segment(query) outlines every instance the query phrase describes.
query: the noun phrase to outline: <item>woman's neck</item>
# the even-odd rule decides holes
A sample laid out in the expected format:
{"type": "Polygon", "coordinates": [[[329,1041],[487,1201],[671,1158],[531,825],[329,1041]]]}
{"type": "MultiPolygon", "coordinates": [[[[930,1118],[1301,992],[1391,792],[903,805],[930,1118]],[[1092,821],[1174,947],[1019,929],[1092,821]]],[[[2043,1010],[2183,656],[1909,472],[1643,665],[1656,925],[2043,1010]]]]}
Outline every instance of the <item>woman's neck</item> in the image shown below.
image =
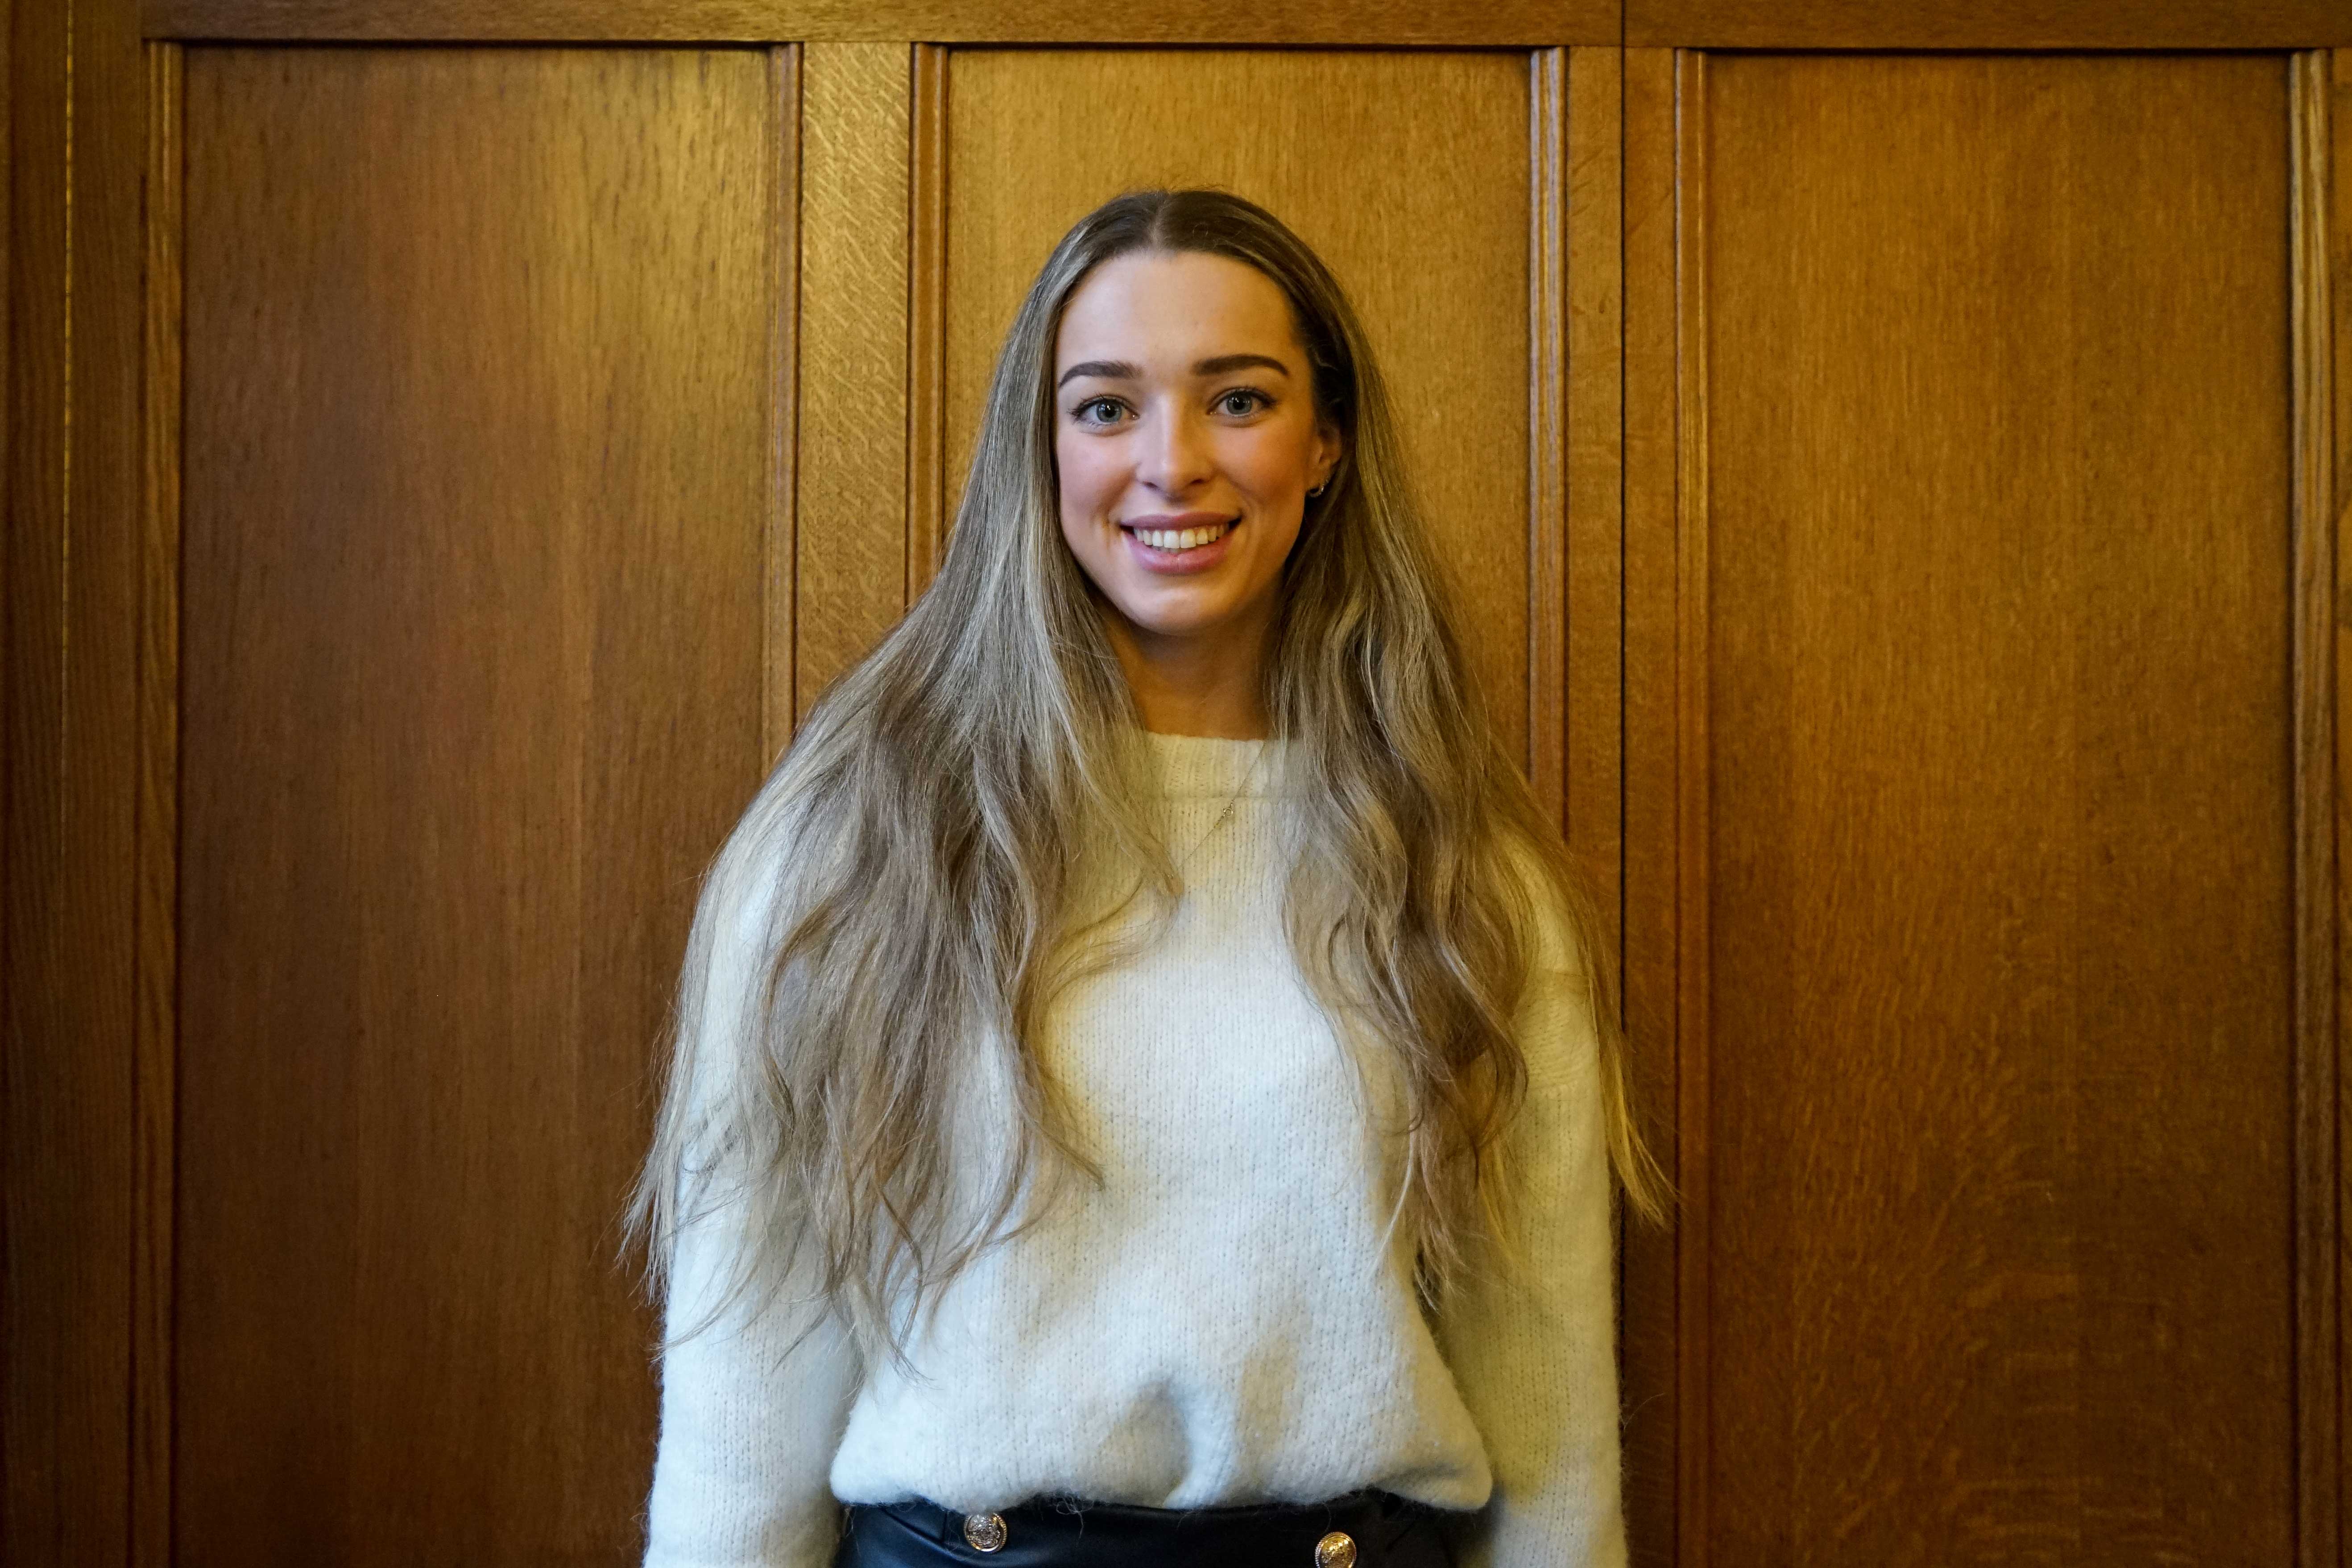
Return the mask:
{"type": "Polygon", "coordinates": [[[1137,701],[1144,729],[1157,733],[1229,739],[1264,739],[1271,734],[1271,724],[1260,695],[1259,673],[1271,625],[1265,620],[1249,626],[1222,626],[1213,635],[1173,637],[1141,628],[1116,611],[1106,610],[1106,627],[1137,701]]]}

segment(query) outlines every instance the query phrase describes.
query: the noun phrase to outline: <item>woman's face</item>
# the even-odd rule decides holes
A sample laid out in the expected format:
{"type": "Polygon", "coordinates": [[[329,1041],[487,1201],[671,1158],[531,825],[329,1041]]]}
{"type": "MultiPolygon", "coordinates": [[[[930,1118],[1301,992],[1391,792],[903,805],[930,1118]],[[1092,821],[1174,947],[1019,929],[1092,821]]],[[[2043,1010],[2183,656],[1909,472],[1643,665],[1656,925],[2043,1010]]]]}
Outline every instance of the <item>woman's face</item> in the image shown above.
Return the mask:
{"type": "Polygon", "coordinates": [[[1339,454],[1337,432],[1317,421],[1309,370],[1286,296],[1272,279],[1251,266],[1211,253],[1134,251],[1096,266],[1067,301],[1056,341],[1054,370],[1061,528],[1071,551],[1143,649],[1202,638],[1261,638],[1275,616],[1281,568],[1300,530],[1307,489],[1325,482],[1339,454]]]}

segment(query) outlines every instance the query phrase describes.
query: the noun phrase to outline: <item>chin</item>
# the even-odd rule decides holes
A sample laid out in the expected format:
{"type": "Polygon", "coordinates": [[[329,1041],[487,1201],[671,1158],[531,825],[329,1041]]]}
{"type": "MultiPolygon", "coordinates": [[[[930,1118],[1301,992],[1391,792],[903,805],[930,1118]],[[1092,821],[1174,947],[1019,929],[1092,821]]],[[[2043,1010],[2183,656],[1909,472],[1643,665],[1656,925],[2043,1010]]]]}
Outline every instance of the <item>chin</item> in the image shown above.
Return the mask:
{"type": "Polygon", "coordinates": [[[1163,637],[1185,637],[1213,636],[1227,625],[1230,617],[1223,615],[1160,615],[1139,616],[1127,611],[1127,618],[1141,632],[1163,637]]]}

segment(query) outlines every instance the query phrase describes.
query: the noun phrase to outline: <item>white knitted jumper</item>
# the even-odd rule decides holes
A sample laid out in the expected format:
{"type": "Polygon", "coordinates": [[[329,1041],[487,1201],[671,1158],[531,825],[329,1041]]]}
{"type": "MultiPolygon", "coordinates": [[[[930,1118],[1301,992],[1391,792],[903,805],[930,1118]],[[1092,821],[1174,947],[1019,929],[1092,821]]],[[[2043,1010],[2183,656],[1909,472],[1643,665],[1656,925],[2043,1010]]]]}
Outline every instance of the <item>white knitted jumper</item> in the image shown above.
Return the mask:
{"type": "MultiPolygon", "coordinates": [[[[861,1360],[831,1320],[783,1353],[801,1321],[737,1310],[663,1357],[659,1441],[649,1498],[646,1568],[821,1567],[837,1539],[836,1502],[927,1498],[958,1511],[999,1510],[1034,1496],[1073,1497],[1172,1509],[1328,1498],[1373,1487],[1465,1513],[1452,1526],[1465,1568],[1620,1568],[1626,1559],[1621,1494],[1611,1205],[1593,1026],[1557,909],[1547,900],[1537,967],[1516,1020],[1530,1082],[1512,1138],[1520,1179],[1522,1274],[1473,1282],[1430,1324],[1415,1301],[1402,1226],[1390,1226],[1401,1176],[1395,1070],[1371,1050],[1347,1052],[1291,960],[1281,921],[1282,743],[1151,734],[1166,792],[1155,804],[1188,889],[1164,941],[1126,963],[1077,984],[1048,1014],[1038,1040],[1105,1179],[1068,1184],[1042,1223],[980,1254],[908,1346],[914,1373],[861,1360]]],[[[723,1211],[681,1236],[667,1311],[672,1331],[699,1318],[730,1246],[723,1211]]],[[[749,983],[758,919],[745,918],[711,967],[713,1000],[749,983]]],[[[1003,1102],[978,1096],[983,1119],[1003,1102]]]]}

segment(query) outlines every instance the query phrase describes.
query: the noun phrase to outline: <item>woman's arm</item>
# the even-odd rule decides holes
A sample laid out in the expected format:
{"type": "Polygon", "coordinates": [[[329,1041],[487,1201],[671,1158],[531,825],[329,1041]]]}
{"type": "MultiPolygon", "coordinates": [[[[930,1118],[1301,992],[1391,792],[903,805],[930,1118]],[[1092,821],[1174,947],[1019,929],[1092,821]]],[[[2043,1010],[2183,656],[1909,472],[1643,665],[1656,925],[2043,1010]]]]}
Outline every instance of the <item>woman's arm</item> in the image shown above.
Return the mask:
{"type": "MultiPolygon", "coordinates": [[[[728,1188],[741,1173],[722,1165],[706,1189],[688,1174],[669,1266],[660,1368],[660,1427],[647,1510],[645,1568],[825,1568],[838,1535],[838,1511],[827,1477],[862,1376],[859,1357],[838,1319],[803,1280],[789,1281],[784,1290],[730,1289],[744,1249],[747,1205],[728,1188]]],[[[767,930],[779,875],[774,858],[706,885],[713,930],[690,1065],[692,1126],[724,1122],[718,1111],[743,1081],[753,1049],[751,1005],[769,962],[767,930]]]]}
{"type": "MultiPolygon", "coordinates": [[[[837,1538],[838,1513],[826,1479],[858,1383],[856,1353],[828,1310],[796,1345],[793,1341],[818,1310],[782,1303],[755,1314],[749,1293],[701,1331],[670,1347],[661,1359],[660,1431],[648,1506],[646,1568],[824,1568],[837,1538]]],[[[734,1240],[728,1223],[737,1211],[727,1208],[683,1228],[674,1258],[666,1335],[699,1324],[724,1289],[734,1240]]]]}
{"type": "Polygon", "coordinates": [[[1547,921],[1517,1023],[1528,1069],[1528,1100],[1508,1137],[1517,1164],[1522,1274],[1512,1279],[1482,1279],[1465,1287],[1448,1305],[1438,1332],[1459,1388],[1486,1443],[1495,1479],[1495,1496],[1461,1545],[1464,1568],[1622,1568],[1627,1557],[1622,1496],[1611,1173],[1603,1129],[1598,1043],[1582,976],[1569,955],[1562,920],[1546,899],[1547,921]]]}

